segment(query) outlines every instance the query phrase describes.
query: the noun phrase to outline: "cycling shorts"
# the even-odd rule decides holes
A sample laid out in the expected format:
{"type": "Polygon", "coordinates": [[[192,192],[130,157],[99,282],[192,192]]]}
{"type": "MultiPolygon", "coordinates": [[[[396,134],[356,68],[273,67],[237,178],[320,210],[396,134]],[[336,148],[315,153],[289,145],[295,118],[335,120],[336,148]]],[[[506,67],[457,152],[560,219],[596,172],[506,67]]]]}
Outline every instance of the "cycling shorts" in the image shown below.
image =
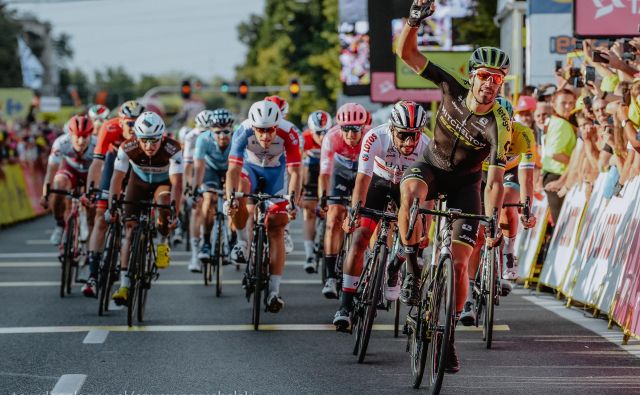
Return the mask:
{"type": "Polygon", "coordinates": [[[202,191],[209,191],[215,189],[219,190],[223,188],[223,181],[226,175],[226,171],[216,170],[211,167],[207,165],[205,168],[205,172],[203,182],[201,186],[202,191]]]}
{"type": "MultiPolygon", "coordinates": [[[[134,172],[131,172],[128,184],[127,185],[125,195],[125,200],[130,202],[149,201],[153,200],[156,193],[165,192],[169,193],[171,188],[170,180],[158,183],[147,183],[140,179],[138,175],[134,172]]],[[[140,206],[125,203],[123,209],[123,215],[125,220],[132,220],[138,217],[142,209],[140,206]]]]}
{"type": "Polygon", "coordinates": [[[250,182],[250,193],[256,193],[261,186],[261,192],[268,194],[285,194],[285,178],[286,170],[284,166],[272,167],[264,167],[252,164],[245,161],[243,165],[242,176],[250,182]]]}
{"type": "Polygon", "coordinates": [[[367,197],[364,207],[375,210],[381,211],[385,211],[389,202],[393,201],[398,209],[400,205],[400,184],[394,184],[375,174],[373,176],[368,190],[367,197]]]}
{"type": "MultiPolygon", "coordinates": [[[[331,196],[350,197],[355,186],[355,182],[357,171],[342,165],[338,162],[334,160],[333,167],[333,172],[331,176],[331,185],[330,194],[331,196]]],[[[330,201],[326,204],[344,204],[344,203],[337,201],[330,201]]]]}
{"type": "Polygon", "coordinates": [[[113,175],[114,168],[114,164],[117,156],[116,152],[109,151],[104,158],[103,168],[102,171],[99,188],[102,190],[102,194],[99,199],[106,201],[108,198],[111,180],[113,175]]]}
{"type": "Polygon", "coordinates": [[[56,173],[56,175],[61,175],[69,179],[71,183],[71,187],[72,189],[79,185],[80,186],[86,185],[87,177],[88,172],[80,172],[75,168],[71,166],[65,161],[63,161],[56,173]]]}
{"type": "Polygon", "coordinates": [[[304,189],[303,196],[307,198],[317,198],[318,194],[318,181],[319,177],[320,167],[319,163],[317,164],[311,164],[304,167],[304,183],[303,181],[304,189]]]}
{"type": "MultiPolygon", "coordinates": [[[[505,171],[503,183],[504,187],[509,187],[519,191],[520,188],[518,174],[518,167],[516,167],[505,171]]],[[[482,180],[481,191],[485,190],[488,174],[489,172],[483,171],[482,180]]]]}
{"type": "MultiPolygon", "coordinates": [[[[447,198],[446,204],[448,208],[455,208],[470,214],[482,214],[481,191],[482,171],[461,175],[455,172],[446,171],[420,160],[411,165],[405,172],[402,181],[418,180],[427,184],[429,190],[425,200],[437,199],[438,194],[446,194],[447,198]]],[[[452,237],[453,242],[464,244],[473,248],[476,243],[478,227],[478,220],[460,219],[453,222],[452,237]]]]}

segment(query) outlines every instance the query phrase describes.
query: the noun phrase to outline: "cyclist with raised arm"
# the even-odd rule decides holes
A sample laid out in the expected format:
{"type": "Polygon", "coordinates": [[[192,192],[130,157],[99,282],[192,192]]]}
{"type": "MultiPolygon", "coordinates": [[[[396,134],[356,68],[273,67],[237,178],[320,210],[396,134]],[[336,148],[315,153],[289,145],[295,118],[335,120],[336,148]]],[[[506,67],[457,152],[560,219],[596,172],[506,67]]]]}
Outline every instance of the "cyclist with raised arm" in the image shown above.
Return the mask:
{"type": "Polygon", "coordinates": [[[89,278],[81,290],[86,297],[96,297],[96,282],[107,229],[104,214],[107,207],[110,185],[113,173],[113,168],[116,158],[118,149],[122,142],[132,137],[135,120],[144,111],[144,107],[136,101],[131,100],[122,104],[119,109],[119,117],[108,120],[104,123],[99,133],[97,143],[93,152],[93,159],[88,174],[88,185],[99,186],[101,193],[97,200],[94,226],[88,247],[88,263],[90,272],[89,278]]]}
{"type": "MultiPolygon", "coordinates": [[[[532,130],[521,123],[513,121],[513,125],[510,148],[507,153],[507,161],[505,167],[503,204],[510,204],[528,201],[533,202],[533,191],[535,160],[535,137],[532,130]]],[[[518,217],[526,229],[536,225],[536,216],[525,217],[524,212],[519,215],[517,207],[503,207],[500,214],[500,226],[504,235],[502,279],[507,280],[517,280],[517,269],[514,256],[515,239],[518,233],[518,217]]],[[[476,317],[473,307],[473,286],[480,261],[480,252],[484,236],[483,232],[478,232],[478,239],[468,264],[469,289],[463,311],[460,318],[461,323],[466,326],[474,325],[476,317]]],[[[499,96],[496,101],[513,117],[513,106],[508,100],[499,96]]],[[[501,281],[502,295],[506,296],[512,289],[510,281],[501,281]]],[[[488,160],[483,165],[483,183],[485,183],[489,166],[488,160]]]]}
{"type": "MultiPolygon", "coordinates": [[[[272,95],[264,98],[265,101],[269,101],[275,103],[281,111],[281,118],[278,127],[283,130],[288,131],[294,130],[299,137],[298,140],[300,144],[301,155],[304,148],[304,139],[301,130],[291,122],[286,119],[288,114],[289,108],[288,102],[280,96],[272,95]]],[[[294,243],[289,231],[289,223],[285,228],[285,250],[286,254],[292,253],[294,249],[294,243]]],[[[299,182],[301,183],[298,187],[298,189],[302,189],[302,177],[300,177],[299,182]]]]}
{"type": "MultiPolygon", "coordinates": [[[[403,100],[395,104],[388,123],[379,126],[369,131],[363,138],[362,148],[359,157],[357,174],[351,202],[352,207],[359,206],[385,212],[389,199],[398,207],[400,203],[400,182],[405,171],[422,155],[428,144],[429,140],[423,132],[427,121],[427,115],[422,106],[412,101],[403,100]]],[[[349,218],[345,218],[342,229],[346,232],[353,232],[353,240],[345,262],[344,268],[341,304],[334,317],[333,323],[339,331],[346,331],[350,325],[353,308],[353,301],[363,267],[364,253],[377,226],[377,220],[364,215],[359,218],[356,230],[349,228],[349,218]]],[[[396,283],[391,287],[385,287],[385,298],[396,301],[400,292],[400,285],[396,283]]]]}
{"type": "Polygon", "coordinates": [[[316,231],[316,211],[318,200],[318,182],[320,170],[320,159],[322,143],[324,137],[332,125],[332,120],[330,114],[322,110],[318,110],[310,114],[308,118],[308,129],[303,132],[304,145],[303,158],[303,189],[304,199],[302,204],[303,208],[304,230],[304,244],[306,260],[304,266],[304,270],[308,273],[315,273],[314,255],[316,231]]]}
{"type": "MultiPolygon", "coordinates": [[[[362,105],[354,103],[346,103],[339,108],[335,118],[336,124],[324,137],[321,150],[319,188],[319,196],[328,196],[349,198],[354,188],[358,165],[358,158],[361,148],[362,137],[367,129],[368,113],[362,105]]],[[[325,297],[334,299],[338,297],[336,266],[338,255],[342,247],[343,238],[342,223],[346,217],[347,212],[345,202],[335,201],[328,201],[327,206],[324,245],[326,273],[327,277],[322,292],[325,297]]]]}
{"type": "MultiPolygon", "coordinates": [[[[253,216],[254,204],[247,202],[245,198],[237,199],[237,208],[229,204],[235,191],[250,193],[260,192],[268,194],[286,194],[299,196],[301,155],[298,135],[294,129],[280,129],[281,112],[275,103],[265,100],[254,103],[249,110],[248,118],[233,135],[226,179],[227,200],[225,204],[225,213],[230,215],[237,231],[238,240],[229,257],[236,262],[246,262],[248,257],[249,231],[253,225],[253,216]],[[284,182],[288,174],[288,185],[284,182]]],[[[270,280],[267,301],[268,310],[275,313],[282,309],[284,302],[280,294],[280,285],[284,269],[285,259],[284,231],[290,217],[295,218],[295,206],[285,200],[271,203],[268,210],[267,229],[269,244],[269,254],[270,280]]]]}
{"type": "Polygon", "coordinates": [[[194,187],[199,185],[199,191],[203,196],[201,207],[201,215],[204,220],[204,234],[202,246],[198,254],[199,261],[206,262],[211,256],[211,232],[213,228],[217,205],[218,196],[215,190],[220,190],[224,187],[223,182],[227,172],[230,149],[230,142],[233,129],[234,117],[229,111],[220,107],[212,112],[210,130],[199,135],[196,141],[194,157],[195,163],[195,178],[194,187]]]}
{"type": "MultiPolygon", "coordinates": [[[[161,117],[153,112],[144,112],[136,120],[133,128],[135,136],[123,142],[119,148],[110,189],[111,198],[108,216],[113,220],[115,207],[111,206],[114,200],[119,198],[122,191],[122,184],[127,172],[132,169],[123,200],[127,202],[153,201],[158,204],[168,205],[174,202],[176,210],[171,220],[171,210],[159,210],[157,222],[160,239],[157,248],[155,265],[161,269],[169,266],[170,261],[168,240],[171,229],[176,227],[183,191],[182,181],[184,165],[180,143],[164,135],[165,125],[161,117]]],[[[130,280],[128,271],[129,261],[129,251],[131,247],[133,233],[142,207],[136,204],[124,203],[122,216],[125,227],[125,234],[120,255],[120,287],[111,297],[117,305],[124,305],[128,301],[130,280]]]]}
{"type": "MultiPolygon", "coordinates": [[[[49,198],[46,194],[47,185],[54,189],[63,190],[70,192],[77,186],[86,186],[87,174],[93,158],[92,152],[96,145],[96,139],[93,135],[93,124],[88,116],[75,115],[68,122],[69,132],[58,137],[54,142],[48,160],[47,171],[44,179],[42,196],[40,204],[47,209],[51,205],[56,224],[50,239],[51,244],[59,246],[64,231],[65,223],[70,207],[65,196],[56,193],[49,198]]],[[[81,226],[80,235],[80,240],[86,240],[89,232],[88,227],[81,226]]]]}
{"type": "MultiPolygon", "coordinates": [[[[213,111],[209,110],[203,110],[196,115],[195,120],[195,128],[191,129],[185,136],[183,145],[184,169],[184,177],[185,193],[192,193],[194,188],[196,188],[194,168],[194,154],[196,147],[196,141],[200,135],[204,134],[209,131],[212,126],[213,118],[213,111]]],[[[188,270],[195,273],[201,272],[201,266],[198,258],[201,240],[200,235],[200,229],[203,222],[203,217],[198,200],[192,200],[190,205],[191,209],[191,217],[189,223],[189,227],[191,250],[191,259],[188,266],[188,270]]]]}
{"type": "MultiPolygon", "coordinates": [[[[504,167],[511,134],[511,120],[506,110],[495,101],[509,68],[509,57],[502,50],[492,47],[480,47],[473,52],[469,61],[468,80],[434,63],[418,50],[417,33],[422,21],[435,12],[435,4],[430,0],[414,0],[410,10],[410,15],[400,35],[396,51],[399,57],[419,75],[437,84],[444,94],[437,113],[434,136],[422,157],[406,171],[401,186],[401,204],[398,224],[407,262],[407,273],[401,291],[401,300],[410,305],[416,305],[420,300],[421,274],[417,264],[418,241],[422,231],[421,222],[417,222],[411,239],[406,238],[408,227],[409,211],[414,199],[418,198],[421,204],[426,200],[437,198],[439,193],[447,194],[447,207],[459,209],[469,214],[482,214],[480,187],[482,176],[482,162],[489,157],[487,184],[484,193],[485,212],[490,216],[496,208],[502,208],[504,167]]],[[[458,318],[463,309],[468,288],[467,264],[476,241],[478,222],[470,220],[459,220],[454,223],[452,231],[452,254],[454,270],[455,311],[458,318]]],[[[460,368],[452,331],[446,371],[455,374],[460,368]]],[[[496,245],[497,239],[487,240],[490,245],[496,245]]]]}
{"type": "Polygon", "coordinates": [[[95,105],[91,106],[88,110],[87,114],[92,121],[94,125],[94,129],[93,134],[97,136],[102,126],[107,120],[111,111],[106,106],[99,104],[95,105]]]}

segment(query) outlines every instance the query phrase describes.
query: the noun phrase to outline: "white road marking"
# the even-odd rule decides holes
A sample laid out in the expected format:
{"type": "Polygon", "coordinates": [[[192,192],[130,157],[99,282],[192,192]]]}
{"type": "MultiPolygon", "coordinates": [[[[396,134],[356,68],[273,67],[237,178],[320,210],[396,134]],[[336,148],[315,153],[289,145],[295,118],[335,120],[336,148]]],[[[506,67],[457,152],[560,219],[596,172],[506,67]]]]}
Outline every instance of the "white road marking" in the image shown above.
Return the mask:
{"type": "Polygon", "coordinates": [[[118,305],[112,300],[110,300],[109,303],[108,310],[111,311],[118,311],[123,309],[124,307],[124,305],[118,305]]]}
{"type": "Polygon", "coordinates": [[[86,375],[78,374],[66,374],[62,375],[50,393],[52,395],[73,395],[79,393],[81,388],[85,381],[87,377],[86,375]]]}
{"type": "MultiPolygon", "coordinates": [[[[56,267],[60,267],[60,263],[52,260],[53,261],[16,261],[0,262],[0,268],[41,268],[56,267]]],[[[185,260],[181,260],[177,261],[172,261],[170,266],[174,266],[179,267],[188,266],[189,261],[185,260]]],[[[303,266],[305,262],[302,260],[292,260],[286,262],[286,266],[303,266]]]]}
{"type": "MultiPolygon", "coordinates": [[[[41,287],[60,286],[60,281],[16,281],[14,282],[0,282],[0,288],[27,287],[41,287]]],[[[160,280],[151,284],[153,285],[203,285],[203,279],[199,279],[197,280],[160,280]]],[[[320,285],[320,281],[317,279],[309,279],[307,280],[282,280],[280,284],[303,285],[320,285]]],[[[241,280],[223,280],[223,285],[241,285],[241,280]]]]}
{"type": "Polygon", "coordinates": [[[84,344],[100,344],[104,343],[109,333],[109,331],[100,329],[94,329],[89,331],[83,341],[84,344]]]}
{"type": "Polygon", "coordinates": [[[27,245],[52,245],[50,241],[51,240],[26,240],[23,242],[27,245]]]}
{"type": "MultiPolygon", "coordinates": [[[[124,325],[120,326],[60,326],[38,327],[6,327],[0,328],[0,334],[76,333],[81,332],[101,331],[118,332],[221,332],[254,331],[253,325],[247,324],[240,324],[238,325],[161,325],[139,326],[128,327],[124,325]]],[[[260,326],[260,330],[267,331],[335,331],[335,326],[328,324],[265,324],[260,326]]],[[[377,331],[392,331],[395,327],[391,324],[374,324],[373,329],[377,331]]],[[[471,332],[483,331],[481,326],[477,328],[472,326],[456,328],[456,331],[471,332]]],[[[494,331],[509,331],[510,329],[508,325],[494,325],[494,331]]]]}

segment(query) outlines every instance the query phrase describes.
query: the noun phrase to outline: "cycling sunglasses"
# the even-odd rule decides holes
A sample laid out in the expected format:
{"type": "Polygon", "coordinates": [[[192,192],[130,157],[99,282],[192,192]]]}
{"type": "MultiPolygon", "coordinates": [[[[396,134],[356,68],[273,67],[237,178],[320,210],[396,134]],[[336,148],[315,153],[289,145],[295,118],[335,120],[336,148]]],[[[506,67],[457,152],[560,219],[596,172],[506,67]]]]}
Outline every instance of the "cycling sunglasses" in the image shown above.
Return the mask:
{"type": "Polygon", "coordinates": [[[138,139],[142,144],[147,145],[153,145],[160,142],[161,140],[162,139],[154,138],[138,138],[138,139]]]}
{"type": "Polygon", "coordinates": [[[402,141],[407,141],[405,140],[412,139],[413,141],[417,141],[421,132],[418,130],[400,130],[396,129],[395,136],[397,138],[402,141]]]}
{"type": "Polygon", "coordinates": [[[222,130],[214,131],[212,132],[217,135],[222,135],[227,136],[231,134],[233,132],[230,130],[224,129],[226,130],[222,130]]]}
{"type": "Polygon", "coordinates": [[[272,134],[276,132],[276,126],[268,128],[263,128],[255,127],[253,128],[256,133],[265,134],[272,134]]]}
{"type": "Polygon", "coordinates": [[[125,124],[126,125],[130,127],[133,127],[135,125],[135,121],[126,121],[124,122],[125,124]]]}
{"type": "Polygon", "coordinates": [[[473,73],[478,77],[479,80],[484,81],[491,79],[493,83],[499,85],[503,83],[504,81],[505,76],[499,73],[492,73],[488,71],[484,70],[477,70],[473,73]]]}
{"type": "Polygon", "coordinates": [[[362,132],[363,130],[363,126],[341,126],[341,131],[345,133],[349,133],[350,132],[354,134],[357,134],[362,132]]]}
{"type": "Polygon", "coordinates": [[[325,135],[327,132],[327,130],[317,130],[313,132],[315,133],[315,134],[319,136],[325,135]]]}

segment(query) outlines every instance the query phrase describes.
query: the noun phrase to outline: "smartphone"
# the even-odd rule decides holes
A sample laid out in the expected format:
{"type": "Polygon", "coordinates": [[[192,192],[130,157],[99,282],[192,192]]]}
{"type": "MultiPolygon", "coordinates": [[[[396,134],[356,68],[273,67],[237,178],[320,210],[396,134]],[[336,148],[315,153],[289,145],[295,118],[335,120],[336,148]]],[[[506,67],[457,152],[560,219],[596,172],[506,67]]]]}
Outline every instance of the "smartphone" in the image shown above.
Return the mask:
{"type": "Polygon", "coordinates": [[[592,66],[586,66],[585,69],[585,73],[584,77],[585,83],[586,84],[589,82],[595,82],[596,76],[595,68],[592,66]]]}
{"type": "Polygon", "coordinates": [[[592,98],[589,96],[585,96],[583,99],[584,107],[589,111],[593,110],[592,109],[592,98]]]}
{"type": "Polygon", "coordinates": [[[581,40],[576,40],[575,43],[575,50],[578,51],[582,51],[583,49],[583,41],[581,40]]]}
{"type": "Polygon", "coordinates": [[[562,69],[563,68],[563,64],[562,60],[557,60],[555,63],[555,70],[556,72],[562,69]]]}
{"type": "Polygon", "coordinates": [[[607,63],[608,65],[609,61],[608,58],[607,58],[603,56],[603,52],[596,50],[594,52],[593,50],[592,58],[594,62],[601,63],[607,63]]]}

